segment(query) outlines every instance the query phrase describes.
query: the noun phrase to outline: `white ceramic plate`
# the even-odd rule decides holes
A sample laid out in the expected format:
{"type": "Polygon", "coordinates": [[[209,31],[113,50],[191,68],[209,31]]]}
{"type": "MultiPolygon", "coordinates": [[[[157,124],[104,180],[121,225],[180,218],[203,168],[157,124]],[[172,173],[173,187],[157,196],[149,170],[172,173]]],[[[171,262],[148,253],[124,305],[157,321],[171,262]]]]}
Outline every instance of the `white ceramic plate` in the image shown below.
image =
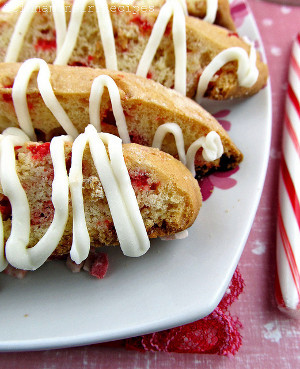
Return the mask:
{"type": "MultiPolygon", "coordinates": [[[[48,263],[21,281],[2,274],[0,276],[0,350],[4,351],[45,349],[81,345],[129,337],[165,329],[199,319],[210,313],[217,305],[225,292],[241,255],[251,227],[262,191],[268,159],[271,129],[271,104],[270,84],[257,95],[245,101],[234,103],[210,104],[209,109],[214,112],[230,108],[230,112],[225,118],[231,122],[230,135],[244,154],[245,158],[239,170],[231,176],[238,184],[227,190],[215,188],[211,197],[205,202],[198,218],[189,232],[189,237],[183,240],[152,242],[151,250],[143,257],[137,259],[124,257],[119,249],[108,250],[110,265],[108,275],[101,281],[92,278],[86,273],[72,274],[59,262],[48,263]]],[[[260,43],[255,23],[251,15],[241,14],[238,20],[240,33],[260,43]]]]}

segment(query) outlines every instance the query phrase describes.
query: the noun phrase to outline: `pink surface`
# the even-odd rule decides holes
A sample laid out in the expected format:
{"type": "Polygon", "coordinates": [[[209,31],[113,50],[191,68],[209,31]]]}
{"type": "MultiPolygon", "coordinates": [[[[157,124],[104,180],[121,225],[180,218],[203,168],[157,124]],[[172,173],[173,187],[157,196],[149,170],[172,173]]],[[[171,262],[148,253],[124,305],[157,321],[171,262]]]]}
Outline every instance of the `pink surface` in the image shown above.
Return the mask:
{"type": "Polygon", "coordinates": [[[243,325],[243,345],[234,358],[192,354],[140,353],[112,347],[108,348],[97,345],[79,348],[38,352],[0,354],[0,368],[23,368],[71,369],[96,368],[110,369],[121,368],[136,369],[149,368],[154,369],[161,368],[188,369],[198,368],[213,369],[232,369],[236,368],[251,369],[263,369],[270,368],[275,369],[296,368],[300,367],[300,322],[289,319],[279,312],[276,306],[274,296],[275,256],[275,242],[278,178],[282,123],[289,57],[292,40],[300,30],[300,7],[287,7],[257,0],[248,0],[260,30],[267,55],[271,78],[273,105],[273,131],[269,166],[262,198],[250,235],[239,265],[242,274],[246,285],[244,292],[231,309],[232,313],[238,315],[243,325]]]}

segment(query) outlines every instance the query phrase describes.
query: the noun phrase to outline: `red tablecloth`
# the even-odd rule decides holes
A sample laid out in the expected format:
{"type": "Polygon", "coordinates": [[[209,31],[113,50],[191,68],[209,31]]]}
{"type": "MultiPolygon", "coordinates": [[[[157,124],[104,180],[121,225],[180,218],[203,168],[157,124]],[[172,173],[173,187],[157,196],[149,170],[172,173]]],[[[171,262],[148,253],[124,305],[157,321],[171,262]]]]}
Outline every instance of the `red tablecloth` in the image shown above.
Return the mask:
{"type": "Polygon", "coordinates": [[[247,243],[239,264],[240,270],[244,278],[246,286],[244,292],[231,308],[231,312],[238,316],[243,325],[243,344],[235,357],[229,358],[212,355],[182,354],[152,353],[142,353],[131,351],[127,351],[118,347],[102,347],[98,345],[68,349],[28,353],[6,353],[0,354],[0,367],[17,369],[34,368],[60,369],[69,368],[75,369],[92,368],[114,369],[118,368],[127,369],[158,368],[191,369],[195,368],[216,369],[241,368],[245,369],[288,368],[295,368],[300,367],[300,323],[289,319],[277,310],[274,297],[276,208],[277,202],[278,174],[281,140],[281,132],[289,57],[292,40],[300,29],[300,7],[284,6],[258,0],[248,0],[256,19],[258,27],[261,33],[268,60],[272,86],[273,110],[273,129],[270,158],[266,181],[260,205],[247,243]]]}

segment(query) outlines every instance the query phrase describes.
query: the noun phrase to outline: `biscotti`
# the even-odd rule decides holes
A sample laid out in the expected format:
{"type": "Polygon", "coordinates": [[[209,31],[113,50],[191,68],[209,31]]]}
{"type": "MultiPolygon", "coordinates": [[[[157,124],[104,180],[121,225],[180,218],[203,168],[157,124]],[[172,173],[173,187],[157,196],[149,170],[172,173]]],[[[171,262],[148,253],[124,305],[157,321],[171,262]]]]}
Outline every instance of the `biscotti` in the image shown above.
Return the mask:
{"type": "MultiPolygon", "coordinates": [[[[205,0],[187,0],[186,2],[187,10],[189,15],[201,18],[210,23],[213,23],[222,26],[231,30],[235,32],[235,27],[230,11],[230,6],[228,0],[209,0],[208,2],[205,0]]],[[[136,9],[148,7],[148,9],[159,8],[165,3],[165,0],[133,0],[135,1],[128,0],[128,4],[132,5],[136,9]]],[[[126,1],[123,1],[121,6],[120,11],[127,11],[126,1]]],[[[7,3],[10,1],[8,0],[0,0],[0,9],[7,3]]],[[[110,1],[111,6],[114,6],[115,1],[110,1]]]]}
{"type": "Polygon", "coordinates": [[[126,12],[118,11],[104,3],[96,3],[98,11],[94,5],[85,12],[87,2],[75,0],[73,7],[68,4],[69,10],[55,13],[58,20],[66,17],[66,29],[60,22],[60,27],[56,28],[50,6],[38,12],[27,2],[24,11],[0,12],[1,37],[0,42],[0,60],[8,62],[21,61],[34,57],[42,58],[48,63],[76,65],[114,69],[135,73],[152,79],[189,97],[196,97],[198,101],[203,97],[219,100],[249,96],[258,92],[266,83],[268,75],[267,67],[262,61],[252,45],[237,36],[237,34],[218,26],[210,24],[192,16],[185,16],[182,6],[178,0],[165,3],[160,10],[146,11],[136,11],[130,6],[126,12]],[[172,21],[172,13],[176,22],[172,21]],[[28,22],[32,14],[32,22],[28,22]],[[170,22],[166,21],[170,15],[170,22]]]}
{"type": "Polygon", "coordinates": [[[31,77],[27,67],[33,66],[33,70],[37,70],[36,66],[43,68],[38,73],[41,85],[47,83],[47,76],[44,81],[41,76],[49,71],[51,86],[57,99],[72,123],[70,129],[65,128],[74,137],[83,132],[85,128],[92,120],[91,112],[94,103],[97,110],[93,112],[101,123],[98,130],[119,135],[119,130],[128,131],[128,135],[122,137],[123,141],[158,147],[176,157],[180,157],[177,143],[183,141],[183,156],[197,140],[206,138],[209,133],[214,132],[219,136],[223,147],[221,156],[209,161],[203,158],[203,150],[200,146],[193,163],[198,174],[204,174],[210,171],[232,169],[240,163],[243,157],[226,132],[217,120],[192,100],[151,80],[142,78],[132,74],[122,72],[81,67],[60,66],[48,65],[40,60],[32,59],[22,64],[14,63],[0,63],[0,127],[1,131],[10,126],[21,127],[35,141],[35,137],[30,135],[30,130],[24,121],[26,114],[23,109],[29,109],[30,118],[38,139],[44,141],[50,140],[53,136],[63,132],[63,121],[58,121],[55,115],[59,107],[49,110],[44,101],[37,83],[37,73],[34,72],[28,86],[23,86],[23,91],[26,104],[17,99],[17,93],[22,92],[21,83],[31,77]],[[120,127],[119,118],[115,120],[115,115],[123,117],[125,127],[120,127]],[[101,94],[101,89],[103,93],[100,106],[96,106],[101,94]],[[22,110],[17,117],[15,107],[22,110]],[[120,105],[113,109],[111,101],[115,107],[119,99],[120,105]],[[92,99],[92,89],[95,93],[93,95],[98,101],[92,99]],[[111,85],[109,91],[107,81],[111,85]],[[157,146],[160,137],[161,144],[157,146]]]}
{"type": "Polygon", "coordinates": [[[8,263],[19,269],[36,269],[51,255],[63,255],[71,252],[72,259],[78,264],[88,256],[90,246],[113,245],[120,245],[126,256],[139,256],[145,253],[149,247],[149,238],[171,235],[183,231],[192,225],[198,214],[201,204],[201,193],[197,182],[184,165],[171,156],[156,149],[133,144],[122,145],[120,139],[113,135],[101,133],[97,134],[94,127],[88,126],[84,134],[80,135],[72,144],[66,136],[56,137],[49,143],[26,142],[26,138],[22,132],[15,135],[15,129],[10,129],[1,136],[1,209],[4,226],[5,252],[8,263]]]}
{"type": "MultiPolygon", "coordinates": [[[[228,0],[186,0],[187,10],[189,15],[203,19],[208,22],[224,27],[232,31],[236,30],[230,11],[230,6],[228,0]]],[[[143,6],[153,6],[156,8],[160,8],[165,2],[165,0],[134,0],[132,5],[143,6]]],[[[127,2],[130,3],[130,1],[127,2]]]]}

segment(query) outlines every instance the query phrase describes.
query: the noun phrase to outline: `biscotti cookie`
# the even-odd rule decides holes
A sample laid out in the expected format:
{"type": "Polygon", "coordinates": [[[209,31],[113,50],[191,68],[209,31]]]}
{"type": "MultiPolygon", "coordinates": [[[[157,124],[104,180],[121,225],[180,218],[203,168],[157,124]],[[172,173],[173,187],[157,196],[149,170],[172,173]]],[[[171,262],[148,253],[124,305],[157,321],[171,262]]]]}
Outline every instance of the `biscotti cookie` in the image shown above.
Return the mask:
{"type": "MultiPolygon", "coordinates": [[[[226,28],[232,31],[236,30],[230,11],[230,5],[228,0],[186,0],[187,11],[189,15],[200,18],[206,21],[226,28]]],[[[153,6],[156,8],[160,8],[165,2],[165,0],[134,0],[131,5],[144,6],[153,6]]],[[[130,3],[130,0],[127,2],[130,3]]]]}
{"type": "MultiPolygon", "coordinates": [[[[174,234],[185,230],[192,225],[198,214],[201,204],[201,193],[197,182],[184,165],[171,156],[156,149],[134,144],[121,145],[121,140],[116,136],[104,133],[98,134],[91,124],[72,144],[67,136],[54,137],[50,143],[27,142],[28,138],[21,130],[12,128],[1,134],[1,210],[3,222],[6,260],[17,269],[33,270],[40,266],[52,255],[63,255],[70,252],[71,257],[78,265],[87,258],[91,246],[97,247],[103,245],[120,245],[124,255],[137,257],[143,255],[150,246],[149,239],[174,234]]],[[[1,260],[3,270],[7,261],[1,260]]]]}
{"type": "Polygon", "coordinates": [[[242,155],[218,121],[192,100],[151,80],[127,73],[115,71],[78,67],[47,65],[43,60],[31,59],[22,64],[14,63],[0,63],[0,127],[1,131],[10,126],[21,127],[34,141],[36,132],[38,140],[47,141],[64,130],[75,138],[91,121],[101,131],[120,135],[124,142],[133,142],[149,146],[153,145],[181,159],[185,164],[188,158],[190,170],[195,165],[198,174],[203,174],[209,171],[232,169],[242,161],[242,155]],[[207,145],[213,133],[220,138],[211,143],[211,151],[215,150],[215,157],[207,158],[203,157],[203,146],[207,145]],[[45,90],[46,83],[50,84],[47,88],[54,91],[54,95],[57,100],[55,105],[45,90]],[[196,147],[195,157],[190,159],[190,152],[196,147]],[[23,83],[29,80],[29,85],[23,83]],[[61,113],[61,108],[66,116],[61,113]]]}
{"type": "Polygon", "coordinates": [[[196,97],[198,101],[204,96],[216,100],[248,96],[256,93],[266,84],[268,73],[267,67],[262,61],[253,46],[225,28],[210,24],[192,16],[185,16],[184,10],[179,0],[168,0],[159,10],[145,11],[135,11],[131,5],[126,12],[118,12],[118,4],[109,7],[106,2],[96,1],[96,5],[89,5],[89,1],[75,0],[73,5],[66,5],[66,11],[63,4],[53,12],[53,8],[45,5],[37,11],[34,4],[28,1],[22,11],[0,12],[1,37],[0,42],[0,60],[7,62],[22,61],[34,57],[39,57],[50,63],[75,65],[115,69],[135,73],[141,76],[151,78],[169,88],[174,88],[181,93],[190,97],[196,97]]]}

